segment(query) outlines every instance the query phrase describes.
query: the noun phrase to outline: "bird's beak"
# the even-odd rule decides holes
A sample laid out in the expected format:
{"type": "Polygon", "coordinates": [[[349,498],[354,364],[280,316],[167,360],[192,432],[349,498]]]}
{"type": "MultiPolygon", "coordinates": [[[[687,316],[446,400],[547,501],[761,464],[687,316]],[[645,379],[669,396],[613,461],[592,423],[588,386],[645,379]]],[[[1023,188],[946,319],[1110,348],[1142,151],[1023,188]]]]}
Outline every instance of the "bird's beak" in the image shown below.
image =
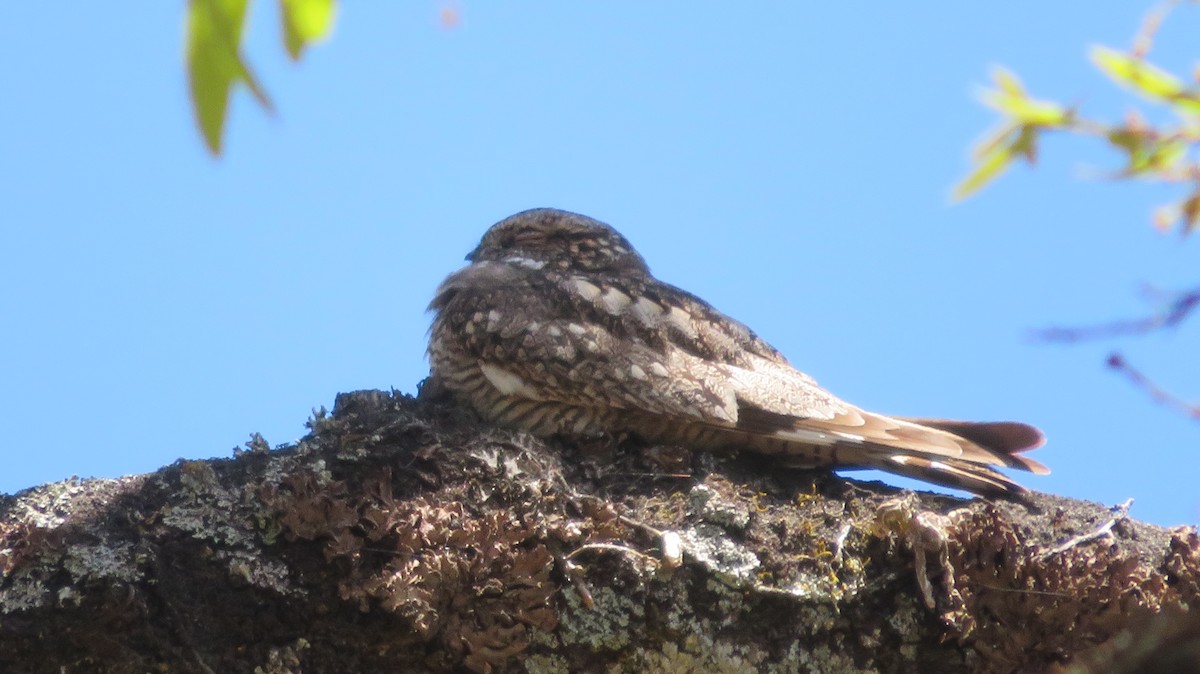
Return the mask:
{"type": "Polygon", "coordinates": [[[480,250],[480,247],[477,247],[465,256],[465,260],[469,262],[474,262],[474,261],[480,250]]]}

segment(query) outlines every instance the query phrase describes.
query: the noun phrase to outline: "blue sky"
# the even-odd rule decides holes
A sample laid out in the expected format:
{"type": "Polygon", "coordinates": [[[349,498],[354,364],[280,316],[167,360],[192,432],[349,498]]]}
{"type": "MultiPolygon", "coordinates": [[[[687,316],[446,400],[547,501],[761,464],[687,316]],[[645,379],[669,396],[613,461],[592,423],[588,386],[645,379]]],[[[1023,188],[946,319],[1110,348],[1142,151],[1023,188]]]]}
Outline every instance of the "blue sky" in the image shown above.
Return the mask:
{"type": "MultiPolygon", "coordinates": [[[[694,292],[748,324],[829,389],[869,409],[898,414],[1029,421],[1043,427],[1051,441],[1035,455],[1055,471],[1050,477],[1020,476],[1032,488],[1112,504],[1134,497],[1133,516],[1165,525],[1200,521],[1200,425],[1154,403],[1102,365],[1115,348],[1169,389],[1200,397],[1199,317],[1174,333],[1068,346],[1035,343],[1029,330],[1145,315],[1141,284],[1180,289],[1196,283],[1200,240],[1160,235],[1148,225],[1151,207],[1176,195],[1168,188],[1079,179],[1088,168],[1113,166],[1117,158],[1087,142],[1052,138],[1036,171],[1020,168],[968,203],[950,205],[948,189],[967,169],[966,149],[993,120],[971,97],[994,63],[1012,67],[1035,94],[1085,103],[1085,110],[1116,117],[1130,104],[1085,61],[1088,44],[1126,45],[1145,8],[1139,2],[1096,9],[1093,3],[901,3],[462,3],[458,28],[440,28],[436,2],[348,3],[332,38],[295,67],[282,56],[273,6],[258,2],[246,50],[280,111],[265,116],[243,92],[235,97],[222,160],[209,158],[192,126],[181,61],[183,1],[121,10],[85,2],[68,11],[43,3],[14,3],[1,32],[0,179],[0,419],[4,426],[0,492],[73,476],[106,476],[149,471],[178,459],[224,456],[258,430],[274,445],[299,438],[312,408],[331,405],[337,391],[391,387],[411,393],[428,370],[424,354],[430,293],[493,222],[524,208],[556,205],[613,223],[639,248],[659,277],[694,292]]],[[[1157,53],[1173,68],[1190,66],[1200,15],[1182,8],[1168,22],[1157,53]]]]}

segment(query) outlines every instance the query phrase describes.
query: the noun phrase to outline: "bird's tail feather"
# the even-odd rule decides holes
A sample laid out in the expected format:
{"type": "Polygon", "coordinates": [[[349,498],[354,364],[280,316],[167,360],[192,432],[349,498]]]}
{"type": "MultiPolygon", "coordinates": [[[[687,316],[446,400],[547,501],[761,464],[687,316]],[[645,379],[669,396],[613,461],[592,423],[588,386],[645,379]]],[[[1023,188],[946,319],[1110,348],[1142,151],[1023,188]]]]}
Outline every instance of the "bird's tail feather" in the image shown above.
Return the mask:
{"type": "MultiPolygon", "coordinates": [[[[1021,496],[1026,489],[993,467],[1006,467],[1024,470],[1037,474],[1046,474],[1050,471],[1040,463],[1019,453],[1043,445],[1043,435],[1035,427],[1015,422],[968,422],[938,419],[898,418],[859,412],[859,423],[847,424],[842,420],[791,419],[791,428],[776,428],[772,434],[776,438],[813,448],[795,455],[793,465],[814,465],[814,458],[836,466],[874,468],[982,495],[1021,496]]],[[[775,453],[786,455],[788,451],[775,449],[775,453]]]]}
{"type": "Polygon", "coordinates": [[[1041,431],[1030,425],[1018,422],[975,422],[941,419],[919,418],[907,418],[901,417],[900,420],[920,426],[934,428],[952,434],[984,449],[995,456],[999,461],[998,465],[1024,470],[1041,475],[1049,474],[1050,470],[1040,462],[1019,454],[1044,446],[1045,438],[1041,431]]]}
{"type": "Polygon", "coordinates": [[[1027,489],[1002,473],[985,465],[957,459],[897,453],[878,446],[873,453],[864,451],[861,461],[855,462],[862,466],[874,468],[951,488],[964,490],[975,494],[987,496],[1018,497],[1028,493],[1027,489]]]}
{"type": "Polygon", "coordinates": [[[1005,467],[1029,471],[1035,475],[1049,475],[1051,470],[1041,463],[1020,453],[1036,449],[1045,444],[1045,435],[1027,423],[1012,421],[957,421],[950,419],[912,419],[908,417],[897,417],[902,421],[948,433],[962,440],[966,440],[964,458],[967,454],[967,450],[977,446],[996,460],[991,465],[1001,465],[1005,467]]]}

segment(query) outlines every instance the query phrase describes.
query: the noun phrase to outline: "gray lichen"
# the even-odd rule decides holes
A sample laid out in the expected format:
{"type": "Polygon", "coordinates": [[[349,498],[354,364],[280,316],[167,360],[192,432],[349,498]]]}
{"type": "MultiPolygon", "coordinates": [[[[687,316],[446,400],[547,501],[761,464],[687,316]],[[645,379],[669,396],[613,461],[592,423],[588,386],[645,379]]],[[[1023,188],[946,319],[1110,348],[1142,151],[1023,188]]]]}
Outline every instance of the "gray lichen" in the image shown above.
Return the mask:
{"type": "Polygon", "coordinates": [[[582,645],[594,652],[606,651],[618,651],[629,645],[634,638],[633,634],[644,615],[644,607],[628,596],[620,593],[611,588],[594,588],[591,592],[593,605],[586,608],[578,595],[573,592],[564,592],[562,599],[566,607],[561,615],[557,632],[560,642],[566,646],[582,645]]]}
{"type": "Polygon", "coordinates": [[[701,523],[680,532],[686,556],[706,568],[718,578],[732,587],[739,588],[748,587],[754,583],[755,573],[761,562],[755,554],[731,540],[725,535],[724,530],[714,525],[701,523]]]}
{"type": "Polygon", "coordinates": [[[914,493],[896,501],[897,490],[808,473],[779,471],[755,458],[672,452],[670,472],[658,471],[664,453],[604,439],[585,443],[549,442],[489,428],[451,406],[379,392],[340,395],[333,414],[314,417],[310,436],[274,451],[258,436],[232,460],[178,462],[150,475],[106,480],[71,480],[0,498],[0,671],[243,672],[249,662],[265,673],[333,671],[472,672],[981,672],[1039,671],[1133,632],[1148,615],[1200,605],[1200,537],[1194,529],[1165,530],[1122,519],[1098,505],[1036,495],[1030,507],[914,493]],[[682,543],[682,558],[669,552],[676,534],[682,543]]]}

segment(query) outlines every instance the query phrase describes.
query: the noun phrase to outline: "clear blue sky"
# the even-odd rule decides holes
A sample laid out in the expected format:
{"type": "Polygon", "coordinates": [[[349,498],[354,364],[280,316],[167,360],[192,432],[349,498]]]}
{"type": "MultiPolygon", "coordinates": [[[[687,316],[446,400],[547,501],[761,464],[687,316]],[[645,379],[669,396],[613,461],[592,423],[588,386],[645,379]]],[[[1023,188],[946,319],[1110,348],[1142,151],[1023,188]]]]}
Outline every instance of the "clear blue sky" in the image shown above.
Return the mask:
{"type": "MultiPolygon", "coordinates": [[[[1200,397],[1199,318],[1175,333],[1073,346],[1035,344],[1028,330],[1144,315],[1140,284],[1180,288],[1196,283],[1200,241],[1156,234],[1147,223],[1150,208],[1174,195],[1169,189],[1080,180],[1082,168],[1111,166],[1115,157],[1085,142],[1052,140],[1035,172],[1020,168],[972,201],[952,207],[947,190],[966,169],[966,149],[993,120],[971,97],[994,63],[1008,64],[1037,94],[1084,102],[1087,110],[1120,115],[1128,102],[1085,62],[1089,43],[1128,44],[1144,3],[937,3],[461,3],[462,23],[453,31],[439,27],[436,2],[346,3],[332,40],[295,67],[282,57],[273,3],[258,2],[246,50],[281,112],[270,119],[243,92],[234,99],[224,159],[212,160],[193,129],[181,63],[183,0],[117,10],[103,3],[14,3],[0,32],[0,230],[0,491],[12,492],[44,481],[149,471],[178,459],[224,456],[258,430],[274,445],[299,438],[312,407],[331,406],[337,391],[391,387],[411,393],[428,370],[424,355],[430,293],[493,222],[524,208],[556,205],[612,222],[639,248],[660,278],[689,289],[752,327],[828,388],[861,406],[894,414],[1027,420],[1045,429],[1051,442],[1035,456],[1055,470],[1049,477],[1021,476],[1032,488],[1113,504],[1133,496],[1135,517],[1166,525],[1200,521],[1200,425],[1154,403],[1102,365],[1114,347],[1166,387],[1200,397]]],[[[1200,14],[1180,8],[1162,36],[1161,55],[1174,68],[1192,63],[1200,14]]]]}

